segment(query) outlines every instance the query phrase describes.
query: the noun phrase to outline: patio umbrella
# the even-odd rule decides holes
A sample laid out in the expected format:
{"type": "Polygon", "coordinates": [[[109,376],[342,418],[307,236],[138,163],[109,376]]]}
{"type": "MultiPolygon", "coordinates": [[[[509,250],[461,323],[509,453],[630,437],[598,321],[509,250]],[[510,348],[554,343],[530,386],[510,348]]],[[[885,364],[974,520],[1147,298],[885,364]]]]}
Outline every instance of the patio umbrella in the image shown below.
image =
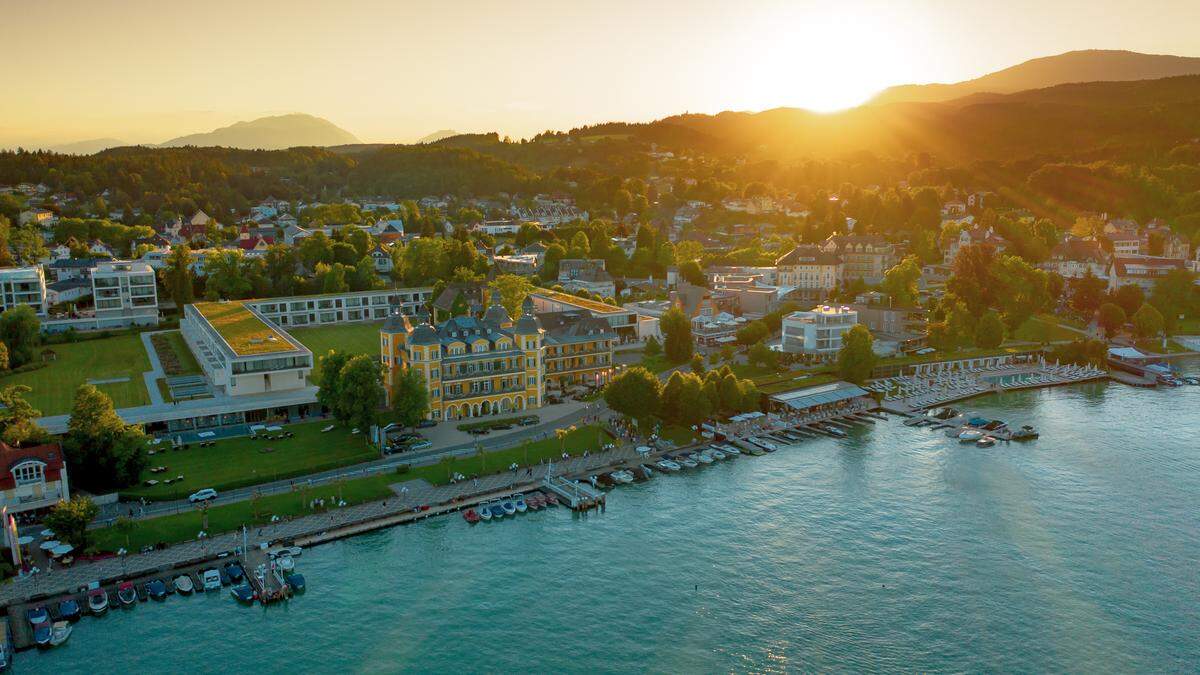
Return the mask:
{"type": "Polygon", "coordinates": [[[51,529],[45,529],[40,532],[40,536],[45,539],[48,539],[56,536],[55,532],[51,529]]]}
{"type": "Polygon", "coordinates": [[[51,556],[57,557],[65,555],[73,551],[74,547],[66,542],[55,547],[51,551],[51,556]]]}
{"type": "Polygon", "coordinates": [[[26,546],[34,542],[35,537],[31,535],[23,535],[18,538],[18,544],[22,546],[26,546]]]}
{"type": "Polygon", "coordinates": [[[60,545],[61,541],[53,540],[42,541],[39,548],[43,550],[48,551],[60,545]]]}

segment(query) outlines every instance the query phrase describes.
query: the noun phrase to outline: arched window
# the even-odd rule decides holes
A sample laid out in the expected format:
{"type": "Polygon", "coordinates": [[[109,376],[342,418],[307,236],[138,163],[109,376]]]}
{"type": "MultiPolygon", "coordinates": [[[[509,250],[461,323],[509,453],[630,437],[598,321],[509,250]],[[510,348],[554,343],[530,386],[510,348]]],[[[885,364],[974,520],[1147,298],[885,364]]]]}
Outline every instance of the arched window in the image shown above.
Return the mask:
{"type": "Polygon", "coordinates": [[[12,468],[12,472],[16,486],[26,485],[39,484],[44,482],[44,473],[45,465],[43,462],[30,460],[19,464],[12,468]]]}

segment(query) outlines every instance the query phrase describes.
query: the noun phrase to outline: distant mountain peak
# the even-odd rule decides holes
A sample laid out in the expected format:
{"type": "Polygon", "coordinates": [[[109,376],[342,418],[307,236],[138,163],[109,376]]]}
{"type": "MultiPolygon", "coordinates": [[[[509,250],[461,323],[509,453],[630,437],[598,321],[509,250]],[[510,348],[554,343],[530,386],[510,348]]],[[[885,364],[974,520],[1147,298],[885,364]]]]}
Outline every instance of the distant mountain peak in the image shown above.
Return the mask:
{"type": "Polygon", "coordinates": [[[452,129],[444,129],[426,135],[415,141],[415,144],[433,143],[444,139],[460,135],[461,133],[452,129]]]}
{"type": "Polygon", "coordinates": [[[951,84],[912,84],[890,87],[869,101],[874,104],[906,102],[936,102],[947,101],[980,93],[997,93],[1001,94],[1073,83],[1108,81],[1150,80],[1176,76],[1200,74],[1200,58],[1150,54],[1121,50],[1092,49],[1067,52],[1062,54],[1037,58],[973,79],[951,84]]]}
{"type": "Polygon", "coordinates": [[[219,146],[246,149],[262,149],[271,150],[302,146],[317,146],[321,147],[360,143],[356,137],[325,119],[302,113],[294,113],[282,115],[264,117],[248,121],[242,121],[208,132],[183,136],[166,141],[159,147],[204,146],[219,146]]]}

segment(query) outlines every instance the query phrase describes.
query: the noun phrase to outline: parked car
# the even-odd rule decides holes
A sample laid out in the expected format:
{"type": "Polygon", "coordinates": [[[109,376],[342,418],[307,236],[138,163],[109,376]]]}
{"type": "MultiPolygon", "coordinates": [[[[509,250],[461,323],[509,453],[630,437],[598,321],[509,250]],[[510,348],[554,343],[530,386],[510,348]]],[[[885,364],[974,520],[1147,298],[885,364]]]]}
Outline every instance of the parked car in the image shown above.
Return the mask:
{"type": "Polygon", "coordinates": [[[483,427],[469,429],[468,433],[474,435],[486,435],[490,433],[490,429],[483,427]]]}
{"type": "Polygon", "coordinates": [[[190,502],[195,503],[211,500],[216,498],[218,494],[213,488],[204,488],[190,495],[188,498],[190,502]]]}
{"type": "Polygon", "coordinates": [[[404,449],[411,451],[425,449],[433,446],[432,442],[426,439],[420,439],[406,445],[404,449]]]}
{"type": "Polygon", "coordinates": [[[436,426],[437,422],[431,419],[424,419],[420,421],[416,424],[417,428],[430,428],[436,426]]]}
{"type": "Polygon", "coordinates": [[[510,424],[497,424],[492,426],[492,430],[498,431],[502,431],[511,430],[514,426],[510,424]]]}
{"type": "Polygon", "coordinates": [[[530,426],[537,425],[541,420],[536,416],[529,416],[522,418],[517,422],[521,426],[530,426]]]}
{"type": "Polygon", "coordinates": [[[401,435],[397,437],[396,441],[400,443],[405,443],[424,439],[423,435],[419,433],[413,432],[409,432],[401,435]]]}

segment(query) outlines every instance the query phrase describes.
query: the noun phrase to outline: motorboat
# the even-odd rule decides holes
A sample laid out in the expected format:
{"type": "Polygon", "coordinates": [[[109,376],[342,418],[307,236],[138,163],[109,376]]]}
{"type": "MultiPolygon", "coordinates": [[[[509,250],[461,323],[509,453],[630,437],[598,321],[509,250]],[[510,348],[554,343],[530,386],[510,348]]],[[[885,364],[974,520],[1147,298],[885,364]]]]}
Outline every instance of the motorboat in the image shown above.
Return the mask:
{"type": "Polygon", "coordinates": [[[741,455],[741,451],[734,447],[726,444],[726,445],[717,446],[726,457],[727,458],[734,458],[741,455]]]}
{"type": "Polygon", "coordinates": [[[117,596],[119,603],[123,606],[130,606],[136,604],[137,600],[137,594],[133,582],[125,581],[119,584],[117,590],[117,596]]]}
{"type": "Polygon", "coordinates": [[[215,569],[209,568],[202,572],[201,578],[203,590],[208,591],[219,590],[221,587],[221,580],[219,572],[215,569]]]}
{"type": "Polygon", "coordinates": [[[282,549],[282,552],[293,557],[299,557],[303,551],[302,547],[292,545],[294,546],[289,546],[282,549]]]}
{"type": "Polygon", "coordinates": [[[302,574],[296,573],[295,573],[285,575],[285,580],[292,589],[294,591],[298,593],[304,592],[306,588],[305,579],[302,574]]]}
{"type": "Polygon", "coordinates": [[[825,424],[820,427],[827,432],[839,438],[848,436],[847,435],[846,431],[831,424],[825,424]]]}
{"type": "Polygon", "coordinates": [[[779,448],[776,444],[768,440],[761,437],[753,437],[747,440],[757,445],[767,452],[774,452],[779,448]]]}
{"type": "Polygon", "coordinates": [[[535,492],[526,496],[526,502],[529,509],[536,511],[544,507],[545,503],[541,495],[535,492]]]}
{"type": "Polygon", "coordinates": [[[985,436],[984,432],[978,429],[970,428],[966,428],[957,435],[960,442],[977,442],[985,436]]]}
{"type": "Polygon", "coordinates": [[[73,626],[67,621],[63,620],[52,624],[51,635],[49,642],[50,646],[57,646],[63,644],[70,636],[73,630],[73,626]]]}
{"type": "Polygon", "coordinates": [[[515,508],[517,512],[523,513],[528,510],[528,506],[526,502],[522,496],[517,496],[513,502],[515,508]]]}
{"type": "Polygon", "coordinates": [[[693,454],[693,458],[697,459],[700,462],[706,464],[711,464],[715,461],[710,451],[706,450],[699,453],[693,454]]]}
{"type": "Polygon", "coordinates": [[[654,473],[651,467],[647,464],[641,464],[640,467],[644,473],[647,480],[653,477],[654,473]]]}
{"type": "Polygon", "coordinates": [[[725,453],[720,450],[713,448],[711,448],[707,451],[714,460],[719,461],[726,459],[725,453]]]}
{"type": "Polygon", "coordinates": [[[991,447],[995,445],[996,439],[990,436],[984,436],[984,437],[975,442],[978,447],[991,447]]]}
{"type": "Polygon", "coordinates": [[[481,518],[477,512],[472,508],[467,510],[463,512],[463,517],[466,522],[473,524],[479,522],[481,518]]]}
{"type": "Polygon", "coordinates": [[[488,507],[494,519],[499,519],[505,517],[505,511],[500,503],[496,503],[488,507]]]}
{"type": "Polygon", "coordinates": [[[500,505],[505,515],[514,515],[517,510],[515,505],[512,501],[506,500],[500,505]]]}
{"type": "Polygon", "coordinates": [[[158,600],[163,600],[167,597],[168,593],[167,585],[160,579],[154,579],[146,584],[146,590],[147,594],[151,599],[158,600]]]}
{"type": "Polygon", "coordinates": [[[477,510],[476,513],[482,521],[490,521],[492,518],[492,514],[489,507],[486,505],[480,505],[477,510]]]}
{"type": "Polygon", "coordinates": [[[290,572],[294,569],[295,565],[294,559],[289,555],[285,555],[277,558],[276,563],[279,569],[285,573],[290,572]]]}
{"type": "Polygon", "coordinates": [[[42,623],[46,623],[49,621],[50,617],[48,610],[43,606],[37,606],[26,610],[26,618],[31,625],[35,626],[42,623]]]}
{"type": "Polygon", "coordinates": [[[103,614],[107,611],[109,604],[108,593],[103,589],[98,587],[88,591],[88,607],[90,612],[98,616],[103,614]]]}
{"type": "Polygon", "coordinates": [[[244,579],[244,570],[238,562],[229,562],[224,566],[225,570],[233,584],[238,584],[244,579]]]}
{"type": "Polygon", "coordinates": [[[33,626],[33,639],[35,644],[39,647],[49,647],[53,633],[50,621],[44,621],[33,626]]]}
{"type": "Polygon", "coordinates": [[[255,598],[255,593],[249,583],[244,583],[230,587],[230,594],[238,601],[247,604],[252,604],[255,598]]]}
{"type": "Polygon", "coordinates": [[[678,463],[684,467],[689,468],[694,468],[698,467],[699,463],[691,457],[687,455],[676,456],[678,463]]]}
{"type": "Polygon", "coordinates": [[[555,493],[549,491],[544,493],[543,493],[547,503],[550,506],[556,506],[559,504],[558,497],[555,493]]]}
{"type": "Polygon", "coordinates": [[[613,479],[622,484],[626,484],[634,482],[634,477],[632,473],[627,470],[621,470],[611,473],[613,479]]]}
{"type": "Polygon", "coordinates": [[[78,620],[82,616],[81,608],[77,600],[73,598],[69,598],[60,602],[58,606],[59,615],[62,619],[70,621],[78,620]]]}
{"type": "Polygon", "coordinates": [[[667,472],[676,472],[681,470],[681,466],[673,460],[667,459],[663,459],[656,462],[655,466],[667,472]]]}
{"type": "Polygon", "coordinates": [[[174,580],[174,589],[181,595],[189,595],[195,591],[193,580],[187,575],[179,575],[174,580]]]}

